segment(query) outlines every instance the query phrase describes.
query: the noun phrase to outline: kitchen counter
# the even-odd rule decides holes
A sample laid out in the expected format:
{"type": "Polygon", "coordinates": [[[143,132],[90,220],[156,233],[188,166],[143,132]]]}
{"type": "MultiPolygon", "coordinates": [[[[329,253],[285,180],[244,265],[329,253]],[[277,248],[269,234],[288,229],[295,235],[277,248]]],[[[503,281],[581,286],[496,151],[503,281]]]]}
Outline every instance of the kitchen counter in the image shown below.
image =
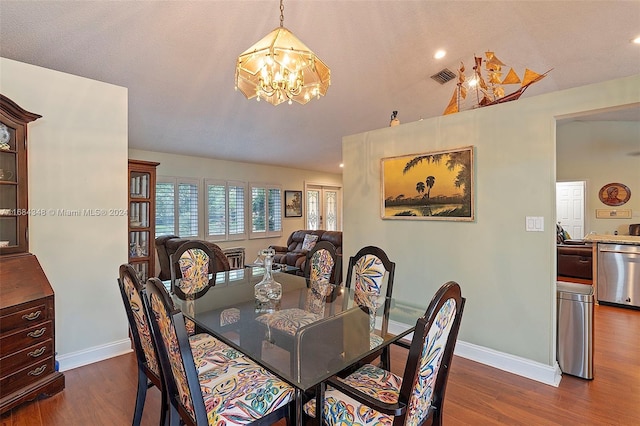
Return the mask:
{"type": "Polygon", "coordinates": [[[640,245],[640,236],[622,235],[616,235],[594,234],[589,234],[583,239],[586,241],[598,243],[623,244],[627,244],[640,245]]]}

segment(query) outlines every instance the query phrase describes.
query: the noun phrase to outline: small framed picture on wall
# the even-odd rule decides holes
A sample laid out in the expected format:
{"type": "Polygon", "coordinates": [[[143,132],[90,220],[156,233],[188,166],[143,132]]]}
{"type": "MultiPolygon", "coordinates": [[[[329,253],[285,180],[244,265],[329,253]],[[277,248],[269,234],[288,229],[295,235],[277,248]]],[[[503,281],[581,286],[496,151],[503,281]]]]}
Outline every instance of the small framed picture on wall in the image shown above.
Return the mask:
{"type": "Polygon", "coordinates": [[[285,190],[285,217],[302,217],[302,191],[285,190]]]}

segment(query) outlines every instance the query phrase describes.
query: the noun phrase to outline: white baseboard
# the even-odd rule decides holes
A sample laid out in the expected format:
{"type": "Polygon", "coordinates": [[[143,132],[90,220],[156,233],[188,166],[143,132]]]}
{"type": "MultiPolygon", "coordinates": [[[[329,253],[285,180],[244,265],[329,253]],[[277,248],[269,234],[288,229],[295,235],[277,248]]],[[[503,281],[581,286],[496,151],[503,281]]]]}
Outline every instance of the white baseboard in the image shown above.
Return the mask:
{"type": "MultiPolygon", "coordinates": [[[[528,378],[545,384],[557,387],[561,379],[561,372],[558,365],[550,366],[524,358],[501,352],[488,348],[458,340],[454,353],[455,355],[514,374],[528,378]]],[[[129,338],[57,357],[60,371],[65,371],[128,353],[132,351],[129,338]]],[[[402,326],[390,320],[389,325],[389,333],[396,333],[400,330],[406,330],[406,326],[402,326]]],[[[409,340],[413,337],[410,333],[405,339],[409,340]]]]}
{"type": "Polygon", "coordinates": [[[521,376],[556,387],[559,385],[561,378],[561,372],[557,364],[554,367],[524,358],[501,352],[488,348],[465,342],[458,340],[453,354],[468,359],[514,374],[521,376]]]}
{"type": "Polygon", "coordinates": [[[128,353],[132,351],[131,342],[128,338],[103,345],[97,346],[83,350],[55,357],[59,363],[59,370],[64,371],[90,364],[110,358],[128,353]]]}
{"type": "MultiPolygon", "coordinates": [[[[521,376],[549,385],[556,387],[559,385],[561,378],[561,371],[557,363],[553,366],[546,365],[538,362],[462,341],[458,339],[454,352],[455,355],[483,364],[514,374],[521,376]]],[[[406,330],[406,326],[399,326],[390,321],[389,324],[389,332],[393,334],[395,330],[406,330]]],[[[412,333],[405,338],[409,340],[412,338],[412,333]]]]}

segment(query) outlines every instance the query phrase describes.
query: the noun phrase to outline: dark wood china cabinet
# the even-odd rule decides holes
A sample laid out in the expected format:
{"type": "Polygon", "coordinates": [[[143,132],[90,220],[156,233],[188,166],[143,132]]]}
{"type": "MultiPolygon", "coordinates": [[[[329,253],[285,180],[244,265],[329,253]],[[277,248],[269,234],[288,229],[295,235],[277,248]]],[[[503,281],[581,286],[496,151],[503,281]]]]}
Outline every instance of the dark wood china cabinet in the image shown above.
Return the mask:
{"type": "Polygon", "coordinates": [[[155,277],[155,206],[156,168],[160,163],[147,161],[129,159],[128,164],[128,179],[129,223],[128,227],[129,241],[129,253],[128,258],[129,262],[136,272],[141,282],[145,282],[150,277],[155,277]]]}
{"type": "Polygon", "coordinates": [[[29,232],[28,221],[30,216],[47,213],[29,210],[28,204],[27,161],[27,124],[42,116],[26,111],[8,98],[0,94],[0,414],[28,401],[60,392],[65,386],[64,375],[57,371],[55,359],[55,315],[54,292],[37,258],[29,252],[29,232]]]}

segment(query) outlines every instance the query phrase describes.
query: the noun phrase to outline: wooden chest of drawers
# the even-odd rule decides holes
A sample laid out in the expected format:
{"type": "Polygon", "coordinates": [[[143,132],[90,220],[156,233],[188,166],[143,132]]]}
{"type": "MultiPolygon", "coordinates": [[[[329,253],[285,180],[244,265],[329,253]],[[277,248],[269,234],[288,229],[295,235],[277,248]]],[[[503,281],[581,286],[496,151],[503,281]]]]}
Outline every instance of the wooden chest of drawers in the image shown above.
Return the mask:
{"type": "Polygon", "coordinates": [[[65,388],[64,374],[55,371],[55,334],[54,293],[36,257],[30,254],[0,256],[0,414],[22,403],[39,397],[52,395],[65,388]]]}

